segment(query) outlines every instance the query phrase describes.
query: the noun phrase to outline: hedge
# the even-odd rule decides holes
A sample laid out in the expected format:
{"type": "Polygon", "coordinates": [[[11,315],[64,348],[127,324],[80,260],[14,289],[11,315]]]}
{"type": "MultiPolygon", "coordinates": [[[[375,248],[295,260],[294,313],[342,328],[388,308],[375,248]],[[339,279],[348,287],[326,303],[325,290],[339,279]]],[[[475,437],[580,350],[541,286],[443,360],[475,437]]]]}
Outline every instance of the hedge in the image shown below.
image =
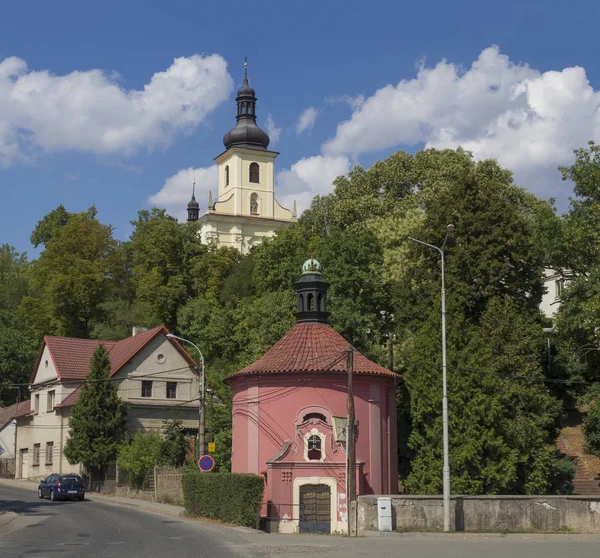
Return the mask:
{"type": "Polygon", "coordinates": [[[264,489],[264,481],[263,477],[251,474],[217,473],[204,473],[195,471],[184,473],[182,478],[185,512],[188,516],[214,519],[233,524],[250,527],[258,529],[264,489]]]}

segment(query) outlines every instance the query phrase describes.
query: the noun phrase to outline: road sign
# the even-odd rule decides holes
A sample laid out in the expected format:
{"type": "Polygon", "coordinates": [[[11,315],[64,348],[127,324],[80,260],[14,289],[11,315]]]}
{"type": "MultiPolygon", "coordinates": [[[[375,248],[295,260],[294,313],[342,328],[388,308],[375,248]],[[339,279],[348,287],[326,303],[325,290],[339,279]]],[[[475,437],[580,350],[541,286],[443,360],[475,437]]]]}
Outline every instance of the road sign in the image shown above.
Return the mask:
{"type": "Polygon", "coordinates": [[[203,455],[198,461],[198,465],[200,470],[204,472],[211,472],[214,467],[215,463],[213,458],[209,455],[203,455]]]}
{"type": "Polygon", "coordinates": [[[208,445],[208,452],[210,453],[214,453],[215,451],[215,443],[213,442],[209,442],[208,445]]]}

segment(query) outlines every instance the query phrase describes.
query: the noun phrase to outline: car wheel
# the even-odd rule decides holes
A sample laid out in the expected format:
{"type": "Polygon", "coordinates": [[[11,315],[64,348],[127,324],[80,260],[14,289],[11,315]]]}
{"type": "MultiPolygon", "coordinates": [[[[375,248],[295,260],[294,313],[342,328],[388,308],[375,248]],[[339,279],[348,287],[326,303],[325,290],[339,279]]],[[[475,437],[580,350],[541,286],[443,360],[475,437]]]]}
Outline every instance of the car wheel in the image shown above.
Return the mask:
{"type": "Polygon", "coordinates": [[[41,488],[38,488],[38,498],[43,499],[43,495],[42,490],[41,488]]]}
{"type": "Polygon", "coordinates": [[[51,501],[55,501],[56,499],[56,497],[53,489],[51,489],[50,494],[50,499],[51,501]]]}

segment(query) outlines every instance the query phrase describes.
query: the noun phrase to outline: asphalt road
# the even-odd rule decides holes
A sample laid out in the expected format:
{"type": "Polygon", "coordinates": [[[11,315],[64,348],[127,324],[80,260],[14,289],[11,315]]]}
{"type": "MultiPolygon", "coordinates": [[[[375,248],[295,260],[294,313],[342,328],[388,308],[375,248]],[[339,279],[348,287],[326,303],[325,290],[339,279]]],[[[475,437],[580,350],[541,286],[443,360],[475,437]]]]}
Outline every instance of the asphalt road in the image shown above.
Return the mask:
{"type": "Polygon", "coordinates": [[[352,539],[340,536],[268,535],[172,516],[160,515],[135,509],[93,501],[77,502],[53,502],[38,499],[35,490],[0,483],[0,558],[138,558],[227,558],[231,557],[258,558],[303,558],[309,556],[332,558],[396,557],[425,558],[532,558],[597,558],[600,554],[600,535],[492,535],[459,533],[445,534],[391,533],[352,539]]]}
{"type": "Polygon", "coordinates": [[[39,500],[36,493],[29,490],[1,485],[0,490],[0,510],[8,510],[17,514],[10,523],[0,528],[0,557],[15,558],[78,557],[119,558],[211,557],[220,558],[260,555],[244,552],[245,539],[231,530],[225,531],[228,537],[223,537],[223,528],[200,522],[161,515],[89,501],[59,501],[39,500]],[[11,528],[19,528],[10,533],[11,528]]]}

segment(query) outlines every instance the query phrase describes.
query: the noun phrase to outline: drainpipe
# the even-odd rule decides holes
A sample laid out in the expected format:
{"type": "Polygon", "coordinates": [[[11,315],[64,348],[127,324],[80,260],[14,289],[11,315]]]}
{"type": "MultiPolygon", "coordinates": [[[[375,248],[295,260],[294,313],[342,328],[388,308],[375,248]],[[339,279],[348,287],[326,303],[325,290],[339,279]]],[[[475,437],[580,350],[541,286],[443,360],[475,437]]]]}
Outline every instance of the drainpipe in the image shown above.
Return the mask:
{"type": "MultiPolygon", "coordinates": [[[[13,478],[17,478],[18,467],[17,452],[17,431],[18,433],[17,425],[17,421],[16,417],[13,421],[15,430],[14,435],[14,449],[13,453],[14,461],[14,469],[13,478]]],[[[19,407],[17,405],[17,411],[19,407]]]]}
{"type": "Polygon", "coordinates": [[[63,414],[61,409],[60,414],[60,429],[59,456],[58,454],[59,462],[59,474],[62,474],[63,451],[63,414]]]}

